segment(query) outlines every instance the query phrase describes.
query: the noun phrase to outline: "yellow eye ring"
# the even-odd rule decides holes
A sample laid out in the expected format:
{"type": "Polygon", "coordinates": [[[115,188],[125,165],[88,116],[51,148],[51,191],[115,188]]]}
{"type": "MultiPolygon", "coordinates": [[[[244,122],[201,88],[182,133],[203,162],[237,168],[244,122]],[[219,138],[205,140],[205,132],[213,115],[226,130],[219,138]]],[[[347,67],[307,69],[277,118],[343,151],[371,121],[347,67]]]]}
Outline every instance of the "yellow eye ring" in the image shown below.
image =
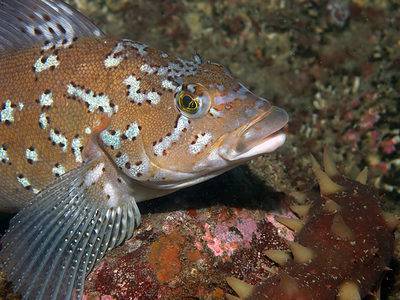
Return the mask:
{"type": "Polygon", "coordinates": [[[198,98],[194,98],[190,95],[183,91],[181,91],[178,96],[178,102],[177,100],[178,107],[180,110],[186,113],[195,115],[199,110],[200,108],[200,102],[198,98]]]}
{"type": "Polygon", "coordinates": [[[175,104],[178,111],[182,114],[188,118],[200,118],[207,114],[210,108],[211,103],[211,99],[205,88],[200,84],[190,84],[182,90],[175,95],[175,104]]]}

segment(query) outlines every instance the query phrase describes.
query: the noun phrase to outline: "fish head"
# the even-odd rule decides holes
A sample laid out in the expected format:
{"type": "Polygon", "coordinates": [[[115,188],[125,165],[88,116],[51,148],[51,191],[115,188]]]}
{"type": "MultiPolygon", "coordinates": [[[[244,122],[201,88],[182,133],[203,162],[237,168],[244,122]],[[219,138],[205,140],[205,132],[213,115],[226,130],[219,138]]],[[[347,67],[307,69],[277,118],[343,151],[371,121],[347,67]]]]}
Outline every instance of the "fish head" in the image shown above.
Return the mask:
{"type": "Polygon", "coordinates": [[[174,90],[163,94],[160,109],[151,131],[145,132],[148,136],[143,138],[145,150],[152,166],[153,174],[146,182],[162,189],[176,189],[192,185],[216,176],[259,155],[273,151],[285,143],[286,136],[284,130],[289,120],[288,115],[284,110],[273,105],[265,99],[258,97],[237,80],[227,69],[218,64],[207,62],[201,62],[198,66],[195,74],[179,77],[174,82],[178,87],[174,90]]]}

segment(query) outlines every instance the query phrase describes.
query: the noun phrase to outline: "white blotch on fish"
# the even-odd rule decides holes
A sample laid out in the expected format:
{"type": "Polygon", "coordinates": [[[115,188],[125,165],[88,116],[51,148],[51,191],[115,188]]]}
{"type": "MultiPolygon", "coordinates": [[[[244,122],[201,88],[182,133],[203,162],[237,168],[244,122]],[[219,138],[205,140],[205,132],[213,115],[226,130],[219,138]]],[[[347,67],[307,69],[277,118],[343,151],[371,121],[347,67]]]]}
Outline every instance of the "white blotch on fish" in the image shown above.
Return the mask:
{"type": "Polygon", "coordinates": [[[102,176],[104,172],[103,171],[104,167],[104,163],[99,163],[99,164],[87,173],[84,179],[84,182],[87,187],[88,187],[94,184],[99,181],[102,176]]]}

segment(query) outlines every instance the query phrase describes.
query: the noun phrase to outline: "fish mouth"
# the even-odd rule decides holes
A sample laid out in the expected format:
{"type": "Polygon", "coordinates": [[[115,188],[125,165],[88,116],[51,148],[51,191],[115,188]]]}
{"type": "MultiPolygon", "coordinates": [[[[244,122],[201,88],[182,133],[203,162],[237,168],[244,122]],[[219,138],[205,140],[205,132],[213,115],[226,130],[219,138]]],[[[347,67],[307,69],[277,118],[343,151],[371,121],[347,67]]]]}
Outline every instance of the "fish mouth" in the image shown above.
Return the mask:
{"type": "MultiPolygon", "coordinates": [[[[269,106],[267,111],[261,113],[252,120],[246,124],[225,135],[216,143],[215,152],[211,152],[204,160],[193,168],[193,172],[181,172],[166,170],[163,171],[174,172],[174,175],[179,174],[182,178],[178,180],[173,180],[169,182],[157,183],[139,183],[147,186],[151,186],[155,189],[160,190],[165,190],[169,192],[197,184],[219,175],[259,155],[271,152],[283,145],[286,139],[286,130],[289,117],[285,110],[274,106],[269,106]]],[[[266,102],[266,106],[270,103],[266,102]]]]}
{"type": "Polygon", "coordinates": [[[248,124],[239,128],[227,136],[219,150],[219,155],[227,161],[235,162],[248,160],[262,154],[271,152],[283,145],[286,139],[286,135],[285,130],[289,121],[289,117],[286,111],[276,106],[271,106],[269,110],[257,117],[248,124]]]}

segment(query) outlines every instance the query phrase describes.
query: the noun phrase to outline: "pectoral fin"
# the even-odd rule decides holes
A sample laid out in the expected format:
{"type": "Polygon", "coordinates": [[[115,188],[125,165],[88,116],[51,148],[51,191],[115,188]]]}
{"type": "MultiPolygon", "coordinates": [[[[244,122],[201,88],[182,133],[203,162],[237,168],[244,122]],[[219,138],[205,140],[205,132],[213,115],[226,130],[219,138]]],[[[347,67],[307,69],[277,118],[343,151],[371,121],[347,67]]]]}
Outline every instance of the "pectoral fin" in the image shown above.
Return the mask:
{"type": "Polygon", "coordinates": [[[10,229],[1,240],[3,248],[0,253],[0,263],[9,280],[13,283],[15,290],[21,294],[24,299],[62,299],[81,298],[83,290],[84,279],[98,260],[102,258],[107,251],[120,244],[126,239],[132,236],[134,228],[140,223],[140,214],[134,198],[128,194],[123,181],[117,179],[117,175],[115,169],[105,161],[96,160],[85,164],[81,167],[63,176],[59,180],[36,196],[32,202],[11,221],[10,229]]]}

